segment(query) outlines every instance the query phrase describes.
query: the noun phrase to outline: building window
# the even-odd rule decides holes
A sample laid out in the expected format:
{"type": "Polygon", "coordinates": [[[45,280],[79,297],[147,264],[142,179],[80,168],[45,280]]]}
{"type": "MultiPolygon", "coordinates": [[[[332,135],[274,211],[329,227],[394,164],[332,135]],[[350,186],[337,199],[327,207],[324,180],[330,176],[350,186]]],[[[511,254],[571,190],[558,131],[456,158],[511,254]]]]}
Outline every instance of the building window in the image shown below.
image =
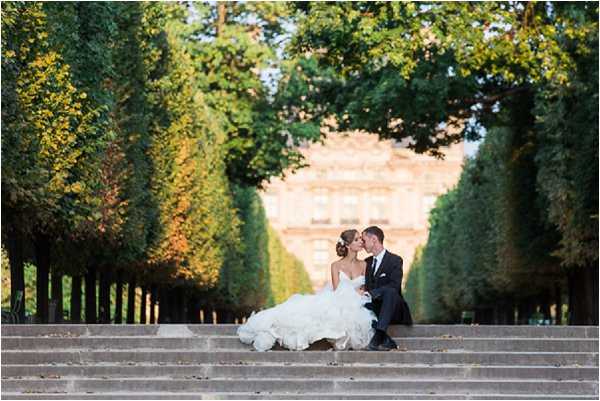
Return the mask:
{"type": "Polygon", "coordinates": [[[370,218],[369,220],[371,224],[389,224],[388,212],[387,197],[383,195],[375,195],[371,197],[371,203],[369,207],[370,213],[370,218]]]}
{"type": "Polygon", "coordinates": [[[359,219],[359,206],[358,196],[349,194],[342,197],[341,222],[341,224],[358,224],[360,220],[359,219]]]}
{"type": "Polygon", "coordinates": [[[267,217],[273,219],[277,219],[279,215],[279,204],[277,195],[273,194],[266,194],[264,197],[264,201],[265,209],[267,217]]]}
{"type": "Polygon", "coordinates": [[[329,196],[324,193],[319,193],[313,197],[313,211],[312,224],[328,224],[331,222],[329,214],[329,196]]]}
{"type": "Polygon", "coordinates": [[[327,240],[315,240],[313,244],[313,261],[316,267],[321,267],[326,266],[329,262],[329,244],[327,240]]]}

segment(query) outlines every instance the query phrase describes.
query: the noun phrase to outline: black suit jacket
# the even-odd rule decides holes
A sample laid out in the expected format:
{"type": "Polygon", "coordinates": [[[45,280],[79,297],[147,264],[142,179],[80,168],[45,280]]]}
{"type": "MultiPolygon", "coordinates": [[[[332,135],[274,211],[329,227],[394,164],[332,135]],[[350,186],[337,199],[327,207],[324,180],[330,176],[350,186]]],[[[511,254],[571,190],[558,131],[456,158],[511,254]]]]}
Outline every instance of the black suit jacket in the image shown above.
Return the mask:
{"type": "Polygon", "coordinates": [[[396,289],[399,295],[401,295],[401,289],[403,274],[403,261],[401,257],[386,250],[386,251],[376,274],[373,274],[373,269],[372,265],[373,261],[373,255],[365,259],[367,265],[366,272],[365,287],[366,291],[370,293],[373,299],[376,299],[380,297],[380,289],[384,287],[390,287],[396,289]]]}
{"type": "MultiPolygon", "coordinates": [[[[401,288],[403,275],[403,261],[401,257],[386,250],[384,257],[378,269],[376,274],[373,274],[373,255],[365,259],[367,264],[365,282],[365,290],[370,293],[371,297],[375,301],[381,297],[382,289],[388,287],[395,289],[398,293],[400,297],[400,301],[396,308],[391,322],[406,325],[412,325],[412,319],[409,307],[402,296],[401,288]]],[[[377,313],[378,309],[375,307],[374,311],[377,313]]]]}

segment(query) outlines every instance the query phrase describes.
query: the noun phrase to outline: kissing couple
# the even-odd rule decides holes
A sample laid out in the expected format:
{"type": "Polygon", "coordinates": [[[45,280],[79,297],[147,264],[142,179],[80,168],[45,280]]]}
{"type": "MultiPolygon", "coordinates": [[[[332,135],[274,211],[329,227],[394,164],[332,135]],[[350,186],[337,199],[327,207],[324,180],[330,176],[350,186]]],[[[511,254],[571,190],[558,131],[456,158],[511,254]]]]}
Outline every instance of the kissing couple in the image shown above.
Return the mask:
{"type": "Polygon", "coordinates": [[[387,332],[391,324],[412,325],[412,320],[409,309],[401,294],[403,259],[399,256],[394,254],[384,248],[384,233],[379,227],[371,226],[360,232],[354,229],[343,231],[336,244],[336,253],[341,258],[331,263],[331,284],[316,294],[294,294],[283,303],[251,315],[245,323],[238,327],[237,333],[242,343],[251,344],[258,351],[270,350],[276,343],[290,350],[304,350],[314,342],[325,339],[331,343],[336,350],[365,349],[376,351],[386,351],[397,348],[397,345],[387,332]],[[364,260],[357,259],[357,254],[363,249],[371,255],[364,260]]]}

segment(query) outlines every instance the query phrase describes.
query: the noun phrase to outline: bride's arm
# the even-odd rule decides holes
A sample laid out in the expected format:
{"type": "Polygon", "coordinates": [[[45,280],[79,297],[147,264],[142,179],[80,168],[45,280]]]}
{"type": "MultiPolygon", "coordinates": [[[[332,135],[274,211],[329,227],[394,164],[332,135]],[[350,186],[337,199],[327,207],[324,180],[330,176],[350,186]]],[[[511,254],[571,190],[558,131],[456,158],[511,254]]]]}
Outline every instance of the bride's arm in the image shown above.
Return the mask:
{"type": "Polygon", "coordinates": [[[367,265],[365,261],[362,261],[363,266],[362,267],[362,275],[364,276],[365,280],[365,284],[364,284],[356,290],[361,295],[363,295],[366,291],[366,267],[367,265]]]}
{"type": "Polygon", "coordinates": [[[339,283],[339,268],[335,262],[331,264],[331,273],[332,287],[334,291],[336,290],[339,283]]]}
{"type": "Polygon", "coordinates": [[[362,285],[361,288],[363,291],[366,291],[366,282],[367,276],[366,278],[367,272],[367,265],[366,261],[363,260],[362,263],[363,264],[362,269],[362,273],[365,279],[365,284],[362,285]]]}

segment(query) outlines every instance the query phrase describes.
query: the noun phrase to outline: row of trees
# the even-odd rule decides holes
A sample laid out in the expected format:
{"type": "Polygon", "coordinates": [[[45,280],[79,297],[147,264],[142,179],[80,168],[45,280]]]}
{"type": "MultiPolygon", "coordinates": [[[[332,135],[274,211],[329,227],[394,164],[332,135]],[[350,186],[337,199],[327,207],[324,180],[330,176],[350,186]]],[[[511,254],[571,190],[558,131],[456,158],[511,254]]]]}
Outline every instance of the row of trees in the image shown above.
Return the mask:
{"type": "MultiPolygon", "coordinates": [[[[202,311],[202,323],[213,323],[216,316],[218,322],[236,320],[241,321],[242,314],[231,311],[250,311],[262,307],[272,306],[285,300],[293,294],[310,292],[312,285],[301,261],[287,251],[275,231],[268,226],[260,199],[252,188],[247,188],[243,200],[252,202],[239,208],[247,214],[240,216],[244,222],[242,240],[248,247],[244,255],[243,263],[246,268],[244,273],[245,295],[242,299],[242,303],[233,308],[225,308],[224,305],[215,303],[209,293],[193,294],[198,302],[202,311]]],[[[156,323],[159,319],[159,312],[157,286],[129,288],[130,283],[124,283],[121,296],[117,297],[117,286],[113,283],[110,290],[110,315],[114,321],[119,309],[123,314],[123,321],[146,323],[156,323]],[[121,299],[121,306],[117,306],[117,299],[121,299]],[[127,304],[127,310],[121,310],[127,304]]],[[[25,263],[25,292],[28,296],[26,300],[25,311],[26,315],[34,315],[36,311],[36,266],[30,263],[25,263]]],[[[56,300],[50,300],[62,309],[62,315],[70,320],[74,315],[71,308],[75,304],[72,283],[73,277],[64,275],[61,280],[64,290],[62,304],[56,300]]],[[[11,295],[10,268],[6,252],[2,248],[2,268],[1,272],[2,282],[2,306],[9,308],[11,295]]],[[[197,306],[188,304],[183,306],[179,318],[183,322],[200,322],[197,306]]],[[[96,283],[96,305],[98,305],[98,283],[96,283]]],[[[58,312],[49,319],[59,319],[58,312]]],[[[233,284],[241,285],[238,280],[232,280],[233,284]]],[[[85,287],[82,294],[85,299],[85,287]]]]}
{"type": "MultiPolygon", "coordinates": [[[[460,226],[467,232],[479,232],[479,212],[490,218],[498,238],[485,246],[512,281],[526,269],[569,278],[560,288],[567,287],[573,323],[587,321],[598,275],[597,148],[597,58],[598,6],[594,3],[511,2],[437,3],[375,2],[306,3],[230,2],[180,4],[114,3],[6,3],[2,3],[2,212],[2,236],[11,260],[12,288],[23,289],[22,260],[36,259],[40,317],[47,316],[48,278],[52,268],[58,298],[60,274],[73,275],[75,284],[85,272],[90,320],[95,321],[93,283],[100,276],[101,320],[105,322],[110,281],[122,290],[122,279],[142,284],[162,300],[163,318],[170,319],[171,312],[210,301],[227,309],[258,302],[264,295],[249,296],[248,288],[261,288],[259,263],[261,248],[240,238],[254,232],[243,205],[253,204],[243,197],[270,177],[304,165],[296,145],[320,138],[319,126],[330,124],[336,129],[362,129],[388,139],[408,140],[412,149],[443,157],[442,147],[466,139],[478,139],[485,128],[489,139],[474,165],[475,182],[487,171],[494,186],[484,204],[457,193],[444,199],[469,225],[460,226]],[[284,58],[280,58],[280,42],[290,39],[285,27],[291,20],[296,25],[284,58]],[[265,85],[263,73],[271,69],[279,74],[277,86],[265,85]]],[[[432,221],[433,237],[439,221],[454,219],[436,212],[432,221]]],[[[480,237],[472,236],[466,247],[475,248],[480,237]]],[[[471,196],[470,190],[463,177],[460,189],[471,196]]],[[[431,252],[425,248],[422,259],[425,266],[431,252]]],[[[475,255],[464,249],[460,261],[475,255]]]]}
{"type": "MultiPolygon", "coordinates": [[[[24,264],[30,260],[36,267],[36,312],[39,322],[48,322],[48,298],[57,301],[57,318],[62,317],[63,275],[72,276],[70,319],[79,322],[85,295],[85,322],[133,321],[135,289],[141,287],[141,297],[160,304],[159,322],[190,320],[199,315],[199,309],[216,309],[225,322],[265,305],[271,295],[267,225],[255,188],[267,179],[302,164],[293,146],[301,140],[318,138],[318,133],[281,132],[282,120],[277,115],[277,95],[269,94],[260,78],[261,69],[277,58],[265,50],[273,32],[281,28],[278,19],[283,9],[270,9],[260,5],[91,2],[45,3],[6,2],[2,6],[2,239],[10,259],[11,302],[14,306],[17,294],[25,290],[24,264]],[[128,316],[123,318],[123,290],[127,287],[128,316]],[[115,289],[114,313],[111,317],[111,285],[115,289]]],[[[307,291],[301,268],[287,272],[282,279],[301,282],[293,291],[307,291]]]]}
{"type": "Polygon", "coordinates": [[[299,25],[290,47],[295,54],[306,56],[302,79],[310,85],[302,112],[314,119],[333,121],[341,129],[362,129],[384,137],[409,141],[412,149],[443,157],[443,147],[465,139],[478,140],[484,131],[488,133],[477,157],[467,162],[458,187],[440,199],[431,217],[431,236],[407,279],[407,296],[420,321],[454,322],[460,319],[460,310],[481,308],[479,322],[514,320],[513,308],[518,304],[521,317],[529,315],[536,304],[548,315],[549,304],[569,303],[569,324],[598,324],[598,7],[597,3],[517,2],[475,2],[427,3],[385,2],[299,3],[299,25]],[[324,119],[335,114],[336,120],[324,119]]]}
{"type": "MultiPolygon", "coordinates": [[[[553,305],[556,324],[598,324],[598,244],[597,229],[598,175],[598,139],[596,103],[598,86],[597,75],[586,73],[575,89],[565,96],[552,97],[553,101],[578,106],[567,113],[557,113],[554,107],[547,108],[543,98],[537,98],[537,108],[516,104],[504,127],[498,127],[489,131],[476,156],[466,161],[459,183],[454,189],[439,198],[430,216],[430,233],[426,245],[418,251],[407,277],[405,295],[419,321],[453,323],[462,321],[462,311],[475,311],[474,322],[488,324],[527,324],[530,318],[537,315],[552,322],[551,309],[553,305]],[[563,304],[568,306],[567,321],[562,320],[563,304]],[[574,131],[570,124],[576,124],[581,128],[574,131]],[[530,125],[522,122],[522,118],[530,119],[530,125]],[[562,129],[554,125],[558,120],[562,129]]],[[[586,62],[597,65],[597,49],[586,62]]]]}
{"type": "MultiPolygon", "coordinates": [[[[567,324],[598,324],[598,34],[596,30],[575,41],[566,32],[560,43],[573,64],[566,83],[549,81],[527,86],[516,95],[504,101],[476,156],[466,162],[458,186],[439,199],[430,216],[430,232],[427,244],[420,250],[407,278],[406,294],[419,320],[429,322],[459,322],[463,310],[475,310],[475,322],[503,324],[526,323],[536,313],[551,321],[551,305],[555,307],[556,324],[562,324],[562,305],[568,304],[567,324]]],[[[581,7],[554,10],[573,13],[583,20],[598,17],[581,7]]]]}

